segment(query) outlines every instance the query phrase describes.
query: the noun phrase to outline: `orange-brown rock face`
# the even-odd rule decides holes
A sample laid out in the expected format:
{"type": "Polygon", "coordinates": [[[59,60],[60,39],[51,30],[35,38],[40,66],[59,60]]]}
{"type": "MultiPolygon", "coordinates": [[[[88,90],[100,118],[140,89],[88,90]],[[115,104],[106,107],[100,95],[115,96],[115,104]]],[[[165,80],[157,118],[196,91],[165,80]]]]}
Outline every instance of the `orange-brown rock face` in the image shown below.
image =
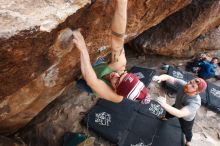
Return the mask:
{"type": "Polygon", "coordinates": [[[192,50],[194,50],[198,52],[198,50],[205,51],[219,50],[220,48],[220,26],[216,28],[200,36],[192,42],[190,44],[190,48],[191,46],[192,50]]]}
{"type": "Polygon", "coordinates": [[[142,53],[143,52],[146,54],[157,54],[176,57],[188,57],[192,56],[195,52],[200,51],[193,47],[189,47],[190,42],[191,42],[200,35],[215,27],[220,25],[220,6],[219,1],[213,0],[206,1],[200,0],[193,0],[193,2],[189,5],[178,12],[170,16],[158,25],[146,31],[141,35],[130,43],[136,50],[142,53]]]}
{"type": "Polygon", "coordinates": [[[27,145],[20,142],[10,139],[6,137],[0,136],[0,145],[3,146],[25,146],[27,145]]]}
{"type": "MultiPolygon", "coordinates": [[[[72,82],[79,72],[79,54],[77,50],[68,45],[71,31],[66,27],[75,28],[81,27],[93,60],[99,55],[97,52],[98,48],[105,46],[109,47],[110,31],[110,25],[114,7],[114,1],[108,1],[98,0],[94,1],[84,0],[76,0],[68,1],[58,0],[54,1],[50,0],[33,1],[13,0],[9,2],[7,1],[1,3],[1,21],[0,42],[0,133],[7,133],[12,132],[25,125],[34,117],[46,106],[59,95],[60,95],[67,85],[72,82]]],[[[127,41],[145,30],[159,23],[166,17],[189,4],[192,0],[174,0],[170,1],[164,0],[133,0],[129,0],[128,9],[128,23],[127,28],[128,36],[127,41]]],[[[210,18],[210,24],[212,22],[210,18]]]]}

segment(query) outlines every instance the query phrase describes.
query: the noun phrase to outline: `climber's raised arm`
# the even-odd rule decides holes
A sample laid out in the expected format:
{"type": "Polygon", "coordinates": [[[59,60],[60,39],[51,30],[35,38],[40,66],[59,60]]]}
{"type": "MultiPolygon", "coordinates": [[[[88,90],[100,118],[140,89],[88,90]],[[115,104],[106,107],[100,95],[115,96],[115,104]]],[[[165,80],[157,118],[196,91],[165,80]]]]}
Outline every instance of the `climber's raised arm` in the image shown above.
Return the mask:
{"type": "Polygon", "coordinates": [[[111,29],[111,41],[112,55],[111,66],[114,70],[122,72],[125,70],[126,63],[126,59],[124,49],[124,39],[126,30],[127,20],[127,0],[115,0],[116,2],[115,10],[114,15],[112,20],[111,29]]]}
{"type": "Polygon", "coordinates": [[[73,33],[74,38],[73,41],[76,45],[80,52],[81,70],[82,73],[84,78],[89,86],[98,94],[100,95],[100,97],[113,102],[121,102],[123,98],[123,96],[120,96],[115,93],[105,82],[97,78],[97,77],[91,65],[90,59],[86,45],[83,37],[79,31],[80,30],[75,30],[73,33]]]}

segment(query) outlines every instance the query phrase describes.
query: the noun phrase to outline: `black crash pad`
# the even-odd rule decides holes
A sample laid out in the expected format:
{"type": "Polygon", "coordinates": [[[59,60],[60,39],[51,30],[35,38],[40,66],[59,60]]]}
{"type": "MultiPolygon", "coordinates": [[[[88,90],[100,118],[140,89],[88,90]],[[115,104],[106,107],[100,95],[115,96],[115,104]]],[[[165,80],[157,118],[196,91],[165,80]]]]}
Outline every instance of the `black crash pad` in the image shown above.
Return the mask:
{"type": "Polygon", "coordinates": [[[189,72],[183,71],[177,68],[170,66],[168,70],[168,73],[166,74],[170,74],[169,75],[179,79],[181,79],[187,82],[195,78],[194,74],[193,74],[189,72]]]}
{"type": "Polygon", "coordinates": [[[208,107],[215,111],[220,112],[220,87],[215,85],[211,83],[208,83],[208,99],[207,97],[208,102],[207,103],[208,107]]]}
{"type": "Polygon", "coordinates": [[[148,68],[144,68],[135,66],[131,68],[129,72],[133,73],[145,84],[146,88],[150,83],[153,77],[156,73],[156,70],[148,68]]]}
{"type": "MultiPolygon", "coordinates": [[[[150,120],[146,122],[146,120],[144,117],[143,121],[140,122],[135,125],[139,125],[138,124],[143,128],[144,127],[145,132],[141,133],[138,133],[140,132],[136,130],[135,132],[131,131],[126,133],[125,136],[126,138],[120,141],[119,145],[122,146],[128,146],[132,145],[143,146],[184,146],[184,142],[183,135],[181,131],[178,119],[176,118],[169,119],[168,121],[161,121],[149,119],[150,120]],[[142,125],[140,124],[147,124],[145,123],[149,124],[149,125],[145,127],[142,125]]],[[[137,126],[133,128],[138,128],[137,126]]]]}
{"type": "MultiPolygon", "coordinates": [[[[185,76],[183,71],[180,70],[171,66],[170,66],[168,70],[167,74],[178,79],[184,80],[185,79],[184,76],[185,76]]],[[[177,88],[173,85],[166,82],[166,86],[176,92],[177,90],[177,88]]]]}
{"type": "Polygon", "coordinates": [[[182,146],[183,142],[183,135],[181,130],[179,124],[178,120],[172,119],[174,120],[169,120],[164,122],[159,120],[158,116],[163,116],[165,113],[164,109],[160,106],[157,102],[153,101],[146,105],[132,101],[128,99],[124,99],[121,103],[117,104],[104,100],[100,100],[91,110],[83,120],[85,124],[88,128],[92,130],[104,138],[120,146],[128,146],[138,144],[142,144],[146,145],[152,143],[152,146],[164,146],[163,144],[165,143],[170,146],[182,146]]]}
{"type": "Polygon", "coordinates": [[[158,135],[156,136],[156,140],[154,142],[152,146],[174,146],[175,143],[176,145],[177,146],[182,146],[184,145],[184,141],[182,133],[180,128],[179,121],[177,118],[173,118],[166,121],[162,122],[161,126],[160,124],[158,135]],[[175,137],[177,138],[174,138],[175,137]],[[170,140],[172,141],[169,141],[170,140]]]}
{"type": "MultiPolygon", "coordinates": [[[[183,80],[187,82],[195,78],[193,74],[188,72],[185,72],[179,69],[172,66],[170,66],[168,70],[167,74],[178,79],[179,79],[183,80]]],[[[176,90],[176,87],[172,85],[168,84],[168,86],[169,86],[175,90],[176,90]]]]}

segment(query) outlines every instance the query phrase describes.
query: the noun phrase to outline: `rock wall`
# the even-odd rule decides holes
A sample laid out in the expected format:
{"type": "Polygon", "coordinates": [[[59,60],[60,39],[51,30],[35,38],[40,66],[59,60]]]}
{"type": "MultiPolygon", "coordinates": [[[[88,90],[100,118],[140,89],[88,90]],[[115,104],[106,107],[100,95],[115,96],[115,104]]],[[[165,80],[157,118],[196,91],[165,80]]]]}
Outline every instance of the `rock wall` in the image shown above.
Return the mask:
{"type": "MultiPolygon", "coordinates": [[[[82,32],[85,37],[89,51],[93,60],[100,55],[97,50],[101,47],[106,47],[108,53],[110,34],[110,25],[114,7],[115,0],[110,1],[108,0],[67,0],[54,0],[44,0],[36,1],[15,0],[11,1],[1,1],[0,10],[1,18],[0,28],[4,28],[0,32],[0,133],[5,134],[11,133],[24,126],[55,98],[60,95],[67,85],[71,83],[75,77],[79,75],[79,52],[67,43],[71,40],[71,30],[66,28],[82,28],[82,32]]],[[[177,11],[189,4],[192,0],[174,0],[170,1],[164,0],[131,0],[128,5],[128,21],[127,30],[128,34],[127,41],[138,35],[147,29],[160,23],[164,18],[177,11]]]]}
{"type": "Polygon", "coordinates": [[[60,23],[64,22],[69,15],[71,15],[81,8],[87,4],[92,2],[89,0],[37,0],[39,1],[31,0],[19,0],[5,1],[1,0],[0,4],[1,12],[0,10],[1,16],[0,18],[1,22],[0,38],[9,38],[13,36],[18,34],[25,35],[27,34],[27,32],[32,33],[36,30],[40,29],[42,31],[51,32],[51,30],[57,27],[60,23]],[[21,34],[21,32],[27,30],[26,34],[21,34]]]}
{"type": "Polygon", "coordinates": [[[10,139],[10,138],[2,136],[0,136],[0,145],[3,146],[27,146],[23,141],[10,139]]]}
{"type": "Polygon", "coordinates": [[[130,44],[134,49],[140,53],[144,52],[146,54],[157,54],[176,57],[189,57],[195,54],[194,53],[200,51],[195,48],[189,47],[189,44],[195,39],[202,34],[213,28],[220,25],[220,2],[217,0],[211,0],[207,1],[201,0],[193,0],[191,4],[174,14],[170,16],[164,20],[160,24],[156,26],[151,28],[143,33],[138,37],[131,42],[130,44]]]}
{"type": "Polygon", "coordinates": [[[198,52],[198,50],[205,51],[220,50],[220,26],[217,27],[210,31],[206,33],[199,36],[198,38],[191,42],[189,46],[194,50],[198,52]]]}

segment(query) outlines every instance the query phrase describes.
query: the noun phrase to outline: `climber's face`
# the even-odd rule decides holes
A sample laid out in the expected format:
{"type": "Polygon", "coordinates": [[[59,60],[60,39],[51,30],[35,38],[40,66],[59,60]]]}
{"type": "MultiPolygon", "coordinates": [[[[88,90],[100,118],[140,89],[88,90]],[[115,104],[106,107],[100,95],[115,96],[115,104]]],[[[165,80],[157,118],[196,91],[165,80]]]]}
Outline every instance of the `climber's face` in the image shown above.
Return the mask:
{"type": "Polygon", "coordinates": [[[190,81],[184,86],[184,91],[186,94],[191,96],[192,95],[198,94],[198,85],[200,81],[201,80],[195,79],[194,79],[190,81]]]}
{"type": "Polygon", "coordinates": [[[122,81],[126,75],[128,73],[124,73],[120,75],[118,75],[120,74],[116,72],[112,72],[110,75],[110,81],[112,86],[115,91],[116,89],[122,81]]]}

